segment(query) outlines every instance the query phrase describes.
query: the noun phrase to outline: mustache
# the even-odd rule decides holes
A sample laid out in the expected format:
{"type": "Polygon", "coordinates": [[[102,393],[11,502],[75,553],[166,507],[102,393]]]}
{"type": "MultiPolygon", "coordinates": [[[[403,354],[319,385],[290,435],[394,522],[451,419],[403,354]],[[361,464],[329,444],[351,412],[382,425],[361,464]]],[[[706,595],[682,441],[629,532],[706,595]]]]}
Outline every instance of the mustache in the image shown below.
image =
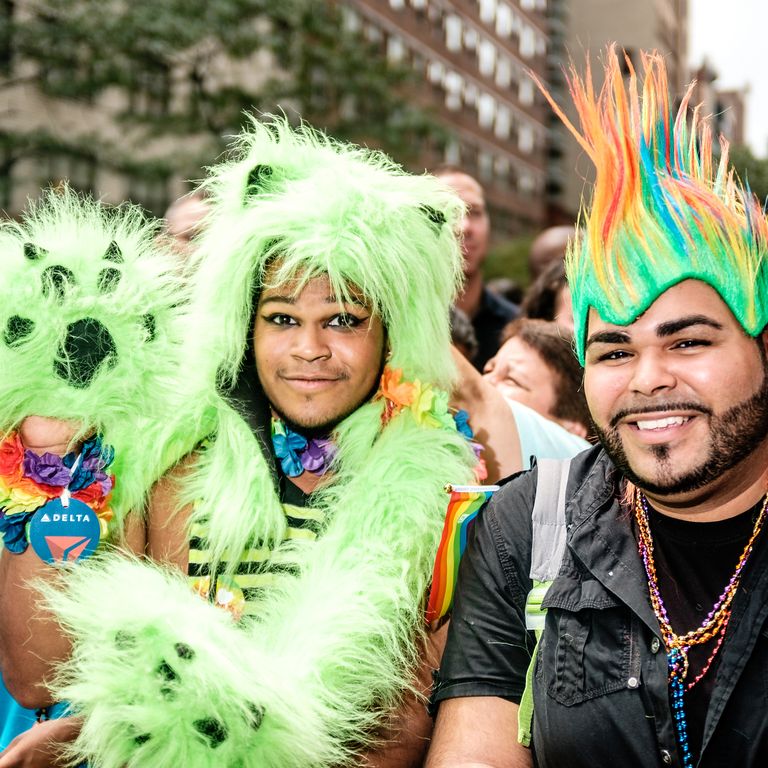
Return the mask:
{"type": "Polygon", "coordinates": [[[645,413],[659,413],[675,411],[694,411],[709,416],[713,415],[713,411],[709,408],[700,403],[690,402],[669,402],[667,403],[658,403],[643,405],[639,405],[635,407],[622,409],[612,416],[610,422],[610,427],[614,428],[624,419],[630,415],[641,415],[645,413]]]}

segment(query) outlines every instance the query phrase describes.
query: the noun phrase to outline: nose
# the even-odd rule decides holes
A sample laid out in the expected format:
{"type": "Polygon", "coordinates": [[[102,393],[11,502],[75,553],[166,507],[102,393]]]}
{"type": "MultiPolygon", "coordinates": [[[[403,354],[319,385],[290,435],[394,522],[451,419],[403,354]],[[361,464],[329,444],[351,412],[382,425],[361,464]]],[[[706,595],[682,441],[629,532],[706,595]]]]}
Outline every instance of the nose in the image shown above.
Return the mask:
{"type": "Polygon", "coordinates": [[[111,367],[116,363],[117,351],[115,343],[108,329],[99,321],[93,318],[84,318],[68,325],[65,338],[59,349],[54,365],[55,373],[74,387],[85,388],[89,386],[103,364],[111,367]]]}
{"type": "Polygon", "coordinates": [[[326,359],[331,357],[331,350],[325,337],[326,330],[313,324],[308,323],[299,327],[296,331],[294,338],[294,343],[292,352],[295,357],[301,360],[309,362],[322,359],[326,359]]]}
{"type": "Polygon", "coordinates": [[[642,353],[638,353],[633,368],[633,373],[630,385],[632,391],[641,394],[650,396],[664,390],[673,388],[676,383],[676,377],[673,371],[665,361],[662,353],[655,350],[647,350],[642,353]]]}

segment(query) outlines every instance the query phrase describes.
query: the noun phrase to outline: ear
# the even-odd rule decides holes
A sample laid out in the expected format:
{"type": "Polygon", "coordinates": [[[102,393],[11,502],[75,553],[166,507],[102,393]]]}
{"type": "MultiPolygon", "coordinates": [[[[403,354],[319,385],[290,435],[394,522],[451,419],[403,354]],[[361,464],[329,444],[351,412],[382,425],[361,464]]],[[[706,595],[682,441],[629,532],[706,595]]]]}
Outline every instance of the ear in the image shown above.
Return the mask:
{"type": "Polygon", "coordinates": [[[256,164],[250,171],[247,178],[244,196],[244,202],[248,202],[249,199],[263,193],[265,185],[273,174],[273,170],[272,166],[265,164],[256,164]]]}
{"type": "Polygon", "coordinates": [[[109,245],[103,257],[106,260],[116,263],[122,263],[124,260],[122,252],[116,241],[112,240],[109,245]]]}
{"type": "Polygon", "coordinates": [[[433,226],[438,234],[443,226],[446,222],[446,218],[443,212],[429,205],[419,205],[419,210],[423,213],[433,226]]]}
{"type": "Polygon", "coordinates": [[[31,261],[35,261],[47,256],[48,256],[48,251],[42,247],[38,246],[31,242],[26,242],[23,247],[23,251],[25,258],[31,261]]]}

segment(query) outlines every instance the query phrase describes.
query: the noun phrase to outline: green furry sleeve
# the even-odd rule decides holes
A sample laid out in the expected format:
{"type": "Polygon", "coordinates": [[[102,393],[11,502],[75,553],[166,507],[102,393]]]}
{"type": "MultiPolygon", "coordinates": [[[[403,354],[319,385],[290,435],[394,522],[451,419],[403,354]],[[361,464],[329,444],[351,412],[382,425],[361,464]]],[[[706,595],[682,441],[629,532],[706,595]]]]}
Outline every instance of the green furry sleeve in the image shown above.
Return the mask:
{"type": "Polygon", "coordinates": [[[412,679],[424,626],[423,604],[446,506],[442,485],[447,481],[465,482],[471,475],[471,457],[460,436],[447,430],[419,427],[408,412],[394,418],[372,447],[350,445],[349,465],[367,453],[365,473],[344,473],[344,479],[321,494],[320,501],[333,515],[325,532],[315,544],[294,545],[290,552],[298,572],[266,596],[254,623],[241,627],[191,594],[182,578],[149,565],[123,559],[75,570],[65,593],[49,593],[49,603],[74,643],[73,657],[55,683],[56,695],[70,701],[85,723],[72,755],[103,768],[130,766],[276,768],[344,765],[375,739],[387,713],[395,707],[412,679]]]}

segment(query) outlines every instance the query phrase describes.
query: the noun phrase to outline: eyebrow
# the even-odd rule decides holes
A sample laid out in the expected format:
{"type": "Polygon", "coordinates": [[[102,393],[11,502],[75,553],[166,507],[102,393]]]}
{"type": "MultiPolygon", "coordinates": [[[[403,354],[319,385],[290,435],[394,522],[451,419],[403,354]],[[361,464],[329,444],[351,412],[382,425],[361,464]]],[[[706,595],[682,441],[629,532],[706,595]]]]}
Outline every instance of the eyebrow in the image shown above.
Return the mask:
{"type": "Polygon", "coordinates": [[[661,324],[657,327],[656,331],[657,337],[665,337],[673,335],[692,326],[701,325],[707,326],[717,330],[722,330],[723,326],[715,320],[704,315],[691,315],[673,321],[669,321],[661,324]]]}
{"type": "MultiPolygon", "coordinates": [[[[274,294],[266,296],[258,303],[262,306],[269,303],[286,303],[292,305],[296,303],[298,297],[293,294],[274,294]]],[[[356,300],[354,297],[349,300],[341,300],[332,296],[325,297],[325,304],[351,304],[360,307],[364,309],[368,309],[367,305],[361,300],[356,300]]]]}
{"type": "Polygon", "coordinates": [[[586,346],[596,343],[617,344],[627,343],[631,340],[629,334],[621,331],[600,331],[592,335],[588,338],[586,346]]]}
{"type": "MultiPolygon", "coordinates": [[[[679,319],[661,323],[656,329],[656,335],[660,338],[668,337],[693,326],[702,325],[718,330],[722,330],[723,326],[718,322],[704,315],[691,315],[679,319]]],[[[594,343],[617,344],[623,344],[631,342],[631,336],[628,332],[610,330],[598,332],[590,336],[587,341],[587,347],[594,343]]]]}

